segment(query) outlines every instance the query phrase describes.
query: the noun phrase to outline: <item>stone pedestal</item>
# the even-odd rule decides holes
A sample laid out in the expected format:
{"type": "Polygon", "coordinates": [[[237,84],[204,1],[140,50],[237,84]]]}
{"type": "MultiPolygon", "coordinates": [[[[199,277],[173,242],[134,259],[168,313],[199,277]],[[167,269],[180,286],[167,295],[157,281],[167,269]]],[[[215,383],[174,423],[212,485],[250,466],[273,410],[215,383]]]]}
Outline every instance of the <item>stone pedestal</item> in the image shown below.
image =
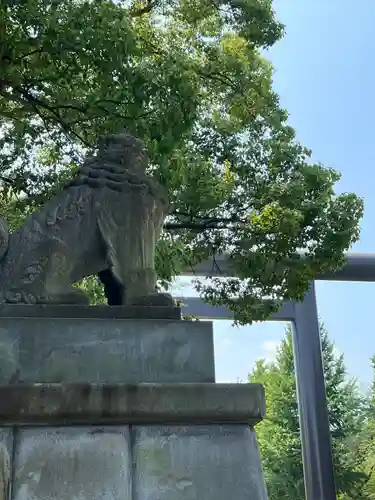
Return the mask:
{"type": "Polygon", "coordinates": [[[176,312],[149,312],[149,319],[139,318],[140,311],[118,308],[105,318],[98,308],[64,308],[64,318],[59,307],[26,309],[7,308],[0,319],[0,500],[230,500],[267,500],[255,434],[253,426],[263,418],[265,410],[263,386],[251,384],[215,384],[212,324],[207,322],[190,322],[172,318],[176,312]]]}

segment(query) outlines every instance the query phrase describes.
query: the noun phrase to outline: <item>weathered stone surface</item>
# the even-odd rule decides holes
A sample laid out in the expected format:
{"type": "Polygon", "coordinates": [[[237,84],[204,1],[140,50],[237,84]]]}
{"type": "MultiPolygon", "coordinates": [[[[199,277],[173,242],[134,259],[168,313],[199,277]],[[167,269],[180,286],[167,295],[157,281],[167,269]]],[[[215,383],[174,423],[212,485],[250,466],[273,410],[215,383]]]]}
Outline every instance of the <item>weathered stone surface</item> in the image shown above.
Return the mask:
{"type": "Polygon", "coordinates": [[[76,385],[45,384],[0,386],[0,424],[46,424],[50,425],[88,423],[127,423],[170,424],[177,423],[196,424],[209,423],[213,424],[224,423],[249,423],[254,425],[265,416],[265,399],[263,386],[255,384],[151,384],[129,385],[124,384],[108,385],[92,385],[88,384],[76,385]]]}
{"type": "Polygon", "coordinates": [[[13,446],[13,430],[10,428],[0,428],[0,500],[8,500],[10,492],[10,483],[12,470],[11,469],[11,462],[13,446]]]}
{"type": "Polygon", "coordinates": [[[113,319],[181,319],[181,308],[177,307],[147,306],[88,306],[66,305],[52,305],[38,304],[34,305],[24,304],[5,304],[0,307],[0,318],[6,317],[21,318],[80,318],[113,319]]]}
{"type": "Polygon", "coordinates": [[[96,156],[87,158],[74,179],[67,184],[62,191],[49,200],[36,212],[27,217],[23,225],[10,235],[5,221],[0,219],[0,303],[88,304],[88,298],[83,291],[73,288],[72,284],[90,275],[98,275],[104,286],[109,305],[131,304],[173,306],[173,299],[169,294],[156,294],[155,246],[163,225],[164,219],[170,209],[166,193],[151,176],[146,175],[147,155],[143,142],[127,134],[117,134],[104,137],[100,142],[96,156]]]}
{"type": "Polygon", "coordinates": [[[215,380],[212,324],[207,322],[198,322],[163,320],[147,320],[43,318],[2,318],[0,324],[0,383],[57,383],[61,382],[78,383],[103,383],[178,382],[211,382],[215,380]]]}
{"type": "Polygon", "coordinates": [[[133,477],[133,500],[250,500],[268,500],[261,467],[260,458],[254,430],[247,425],[223,425],[221,426],[202,426],[136,427],[132,429],[134,479],[133,477]]]}
{"type": "Polygon", "coordinates": [[[12,488],[12,500],[66,500],[79,499],[102,500],[132,500],[131,481],[131,466],[129,432],[128,427],[112,428],[102,428],[96,427],[88,428],[80,427],[78,428],[56,428],[22,429],[17,433],[15,450],[14,471],[14,478],[12,488]]]}

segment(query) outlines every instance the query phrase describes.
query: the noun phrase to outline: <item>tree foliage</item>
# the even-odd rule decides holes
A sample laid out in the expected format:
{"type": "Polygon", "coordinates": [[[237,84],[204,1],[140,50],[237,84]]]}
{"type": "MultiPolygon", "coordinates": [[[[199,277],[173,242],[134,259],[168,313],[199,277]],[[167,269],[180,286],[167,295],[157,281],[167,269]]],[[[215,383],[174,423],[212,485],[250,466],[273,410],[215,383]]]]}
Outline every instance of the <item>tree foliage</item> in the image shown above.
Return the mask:
{"type": "MultiPolygon", "coordinates": [[[[256,427],[261,450],[263,467],[268,488],[270,500],[305,500],[299,427],[291,331],[289,327],[279,348],[275,362],[270,363],[260,360],[249,377],[250,381],[264,384],[266,393],[267,409],[266,419],[256,427]]],[[[347,380],[343,356],[336,355],[333,344],[329,340],[326,330],[321,325],[321,336],[327,399],[332,440],[336,486],[338,494],[345,500],[367,498],[363,492],[367,477],[358,459],[354,442],[363,428],[364,400],[353,380],[347,380]]]]}
{"type": "Polygon", "coordinates": [[[358,464],[362,469],[366,475],[366,480],[363,489],[363,498],[370,500],[375,500],[375,355],[372,355],[371,362],[373,370],[373,380],[368,399],[368,403],[364,417],[364,424],[362,432],[358,435],[354,441],[354,446],[358,464]]]}
{"type": "Polygon", "coordinates": [[[167,187],[173,208],[158,246],[157,266],[160,278],[166,283],[174,275],[215,253],[228,252],[233,270],[239,277],[196,285],[207,301],[229,305],[242,323],[264,318],[276,308],[274,300],[299,299],[316,273],[341,266],[343,253],[358,237],[358,223],[362,213],[362,201],[353,194],[335,195],[334,186],[340,175],[336,171],[310,162],[310,152],[297,141],[276,93],[272,90],[272,67],[262,54],[283,36],[283,27],[275,18],[271,0],[116,0],[2,0],[0,6],[0,164],[3,183],[11,185],[14,192],[28,195],[22,206],[38,206],[82,160],[84,153],[94,150],[98,136],[125,129],[143,139],[150,151],[150,171],[167,187]],[[296,255],[299,250],[307,252],[303,260],[296,255]]]}

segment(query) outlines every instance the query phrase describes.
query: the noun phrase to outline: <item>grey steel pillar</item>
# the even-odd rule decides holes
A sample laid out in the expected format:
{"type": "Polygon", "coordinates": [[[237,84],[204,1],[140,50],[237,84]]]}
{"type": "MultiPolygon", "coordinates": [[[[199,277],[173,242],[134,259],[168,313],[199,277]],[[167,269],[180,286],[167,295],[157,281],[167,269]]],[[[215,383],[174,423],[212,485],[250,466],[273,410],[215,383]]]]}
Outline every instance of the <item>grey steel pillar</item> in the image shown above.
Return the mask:
{"type": "Polygon", "coordinates": [[[312,282],[310,288],[306,294],[303,302],[295,304],[295,312],[293,324],[293,344],[300,426],[306,500],[336,500],[332,455],[331,440],[326,400],[325,385],[319,327],[315,293],[315,286],[312,282]]]}

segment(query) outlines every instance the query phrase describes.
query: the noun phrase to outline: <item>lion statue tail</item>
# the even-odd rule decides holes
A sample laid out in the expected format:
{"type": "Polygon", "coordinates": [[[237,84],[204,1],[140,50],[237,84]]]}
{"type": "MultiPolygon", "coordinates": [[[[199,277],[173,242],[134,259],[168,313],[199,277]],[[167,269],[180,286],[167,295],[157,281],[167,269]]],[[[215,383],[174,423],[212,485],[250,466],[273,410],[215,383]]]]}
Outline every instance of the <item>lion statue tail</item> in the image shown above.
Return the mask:
{"type": "Polygon", "coordinates": [[[3,259],[8,249],[9,241],[9,227],[7,222],[4,218],[0,216],[0,261],[3,259]]]}

